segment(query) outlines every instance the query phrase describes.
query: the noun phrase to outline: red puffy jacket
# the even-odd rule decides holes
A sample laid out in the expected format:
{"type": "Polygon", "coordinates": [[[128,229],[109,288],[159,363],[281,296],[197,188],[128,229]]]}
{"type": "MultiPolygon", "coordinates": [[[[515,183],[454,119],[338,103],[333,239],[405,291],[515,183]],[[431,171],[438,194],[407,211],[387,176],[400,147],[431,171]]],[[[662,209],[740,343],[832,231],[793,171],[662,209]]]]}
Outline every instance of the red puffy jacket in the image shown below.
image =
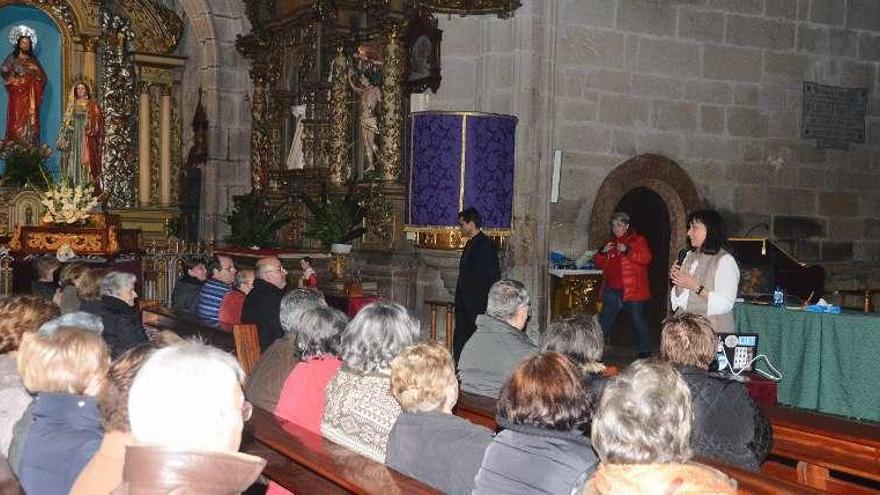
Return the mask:
{"type": "MultiPolygon", "coordinates": [[[[619,238],[613,238],[606,242],[624,243],[630,249],[620,257],[623,282],[623,301],[642,301],[651,299],[647,268],[652,259],[652,254],[645,238],[637,233],[633,229],[629,229],[625,235],[619,238]]],[[[599,268],[604,270],[608,263],[609,257],[599,251],[594,258],[594,262],[599,268]]]]}

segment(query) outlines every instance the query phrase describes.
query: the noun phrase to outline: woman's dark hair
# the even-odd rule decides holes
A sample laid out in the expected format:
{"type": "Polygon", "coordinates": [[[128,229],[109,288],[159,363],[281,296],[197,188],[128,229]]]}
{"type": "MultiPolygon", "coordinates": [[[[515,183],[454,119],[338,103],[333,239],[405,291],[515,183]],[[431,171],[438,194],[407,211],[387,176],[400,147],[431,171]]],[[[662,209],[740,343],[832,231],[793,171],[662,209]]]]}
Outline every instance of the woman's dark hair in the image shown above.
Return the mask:
{"type": "MultiPolygon", "coordinates": [[[[726,244],[727,238],[721,215],[716,210],[710,209],[706,209],[689,213],[686,224],[689,228],[693,222],[697,222],[702,223],[706,228],[706,238],[701,247],[701,252],[712,255],[717,254],[726,244]]],[[[694,247],[690,245],[690,241],[688,238],[688,244],[692,251],[694,247]]]]}
{"type": "Polygon", "coordinates": [[[98,405],[103,417],[103,427],[105,432],[114,431],[130,432],[128,409],[128,394],[134,379],[137,373],[156,348],[153,344],[145,343],[128,350],[117,358],[108,369],[104,388],[98,396],[98,405]]]}
{"type": "Polygon", "coordinates": [[[338,354],[338,348],[342,334],[349,322],[348,316],[338,310],[327,306],[316,306],[302,313],[299,325],[299,330],[295,332],[297,347],[300,352],[300,358],[303,359],[320,357],[329,355],[334,356],[338,354]]]}
{"type": "Polygon", "coordinates": [[[550,352],[533,356],[522,361],[503,386],[497,404],[497,415],[500,420],[513,424],[532,426],[550,430],[567,431],[582,427],[590,421],[593,412],[589,395],[584,386],[581,375],[575,371],[569,358],[557,352],[550,352]]]}
{"type": "Polygon", "coordinates": [[[312,258],[308,256],[306,256],[301,258],[301,260],[305,262],[310,266],[312,266],[313,262],[312,258]]]}

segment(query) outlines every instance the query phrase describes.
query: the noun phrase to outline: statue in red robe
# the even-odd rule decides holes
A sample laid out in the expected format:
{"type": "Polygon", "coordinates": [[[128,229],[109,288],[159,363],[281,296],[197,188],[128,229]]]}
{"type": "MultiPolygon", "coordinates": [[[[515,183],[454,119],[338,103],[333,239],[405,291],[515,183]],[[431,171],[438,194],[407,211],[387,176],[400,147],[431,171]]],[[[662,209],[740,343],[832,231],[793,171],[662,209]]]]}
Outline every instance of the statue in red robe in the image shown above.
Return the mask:
{"type": "Polygon", "coordinates": [[[65,152],[63,172],[74,184],[89,182],[93,184],[96,195],[100,195],[103,189],[101,182],[101,162],[104,131],[104,121],[102,112],[88,84],[84,80],[75,84],[71,91],[57,143],[57,147],[65,152]]]}
{"type": "Polygon", "coordinates": [[[8,94],[8,104],[5,139],[29,143],[38,143],[40,133],[40,112],[46,80],[46,74],[39,62],[33,54],[33,42],[31,36],[22,35],[17,38],[17,42],[13,51],[4,61],[0,69],[0,73],[8,94]]]}

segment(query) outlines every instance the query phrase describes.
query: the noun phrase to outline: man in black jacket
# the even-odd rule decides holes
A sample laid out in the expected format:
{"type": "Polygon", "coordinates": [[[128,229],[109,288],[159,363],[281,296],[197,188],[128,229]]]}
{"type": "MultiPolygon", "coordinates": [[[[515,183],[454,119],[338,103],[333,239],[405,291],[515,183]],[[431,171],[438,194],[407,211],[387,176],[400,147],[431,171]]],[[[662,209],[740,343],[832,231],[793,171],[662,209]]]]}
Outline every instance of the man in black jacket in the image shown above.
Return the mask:
{"type": "Polygon", "coordinates": [[[282,337],[283,333],[280,321],[280,305],[287,282],[286,278],[287,272],[278,258],[273,256],[261,258],[256,262],[256,277],[253,288],[248,294],[243,305],[241,321],[245,323],[252,323],[257,324],[260,337],[261,351],[265,351],[276,339],[282,337]]]}
{"type": "Polygon", "coordinates": [[[493,284],[500,279],[500,271],[495,243],[481,231],[481,218],[478,211],[473,207],[460,211],[458,221],[464,235],[470,237],[463,250],[460,262],[455,297],[455,330],[453,340],[453,355],[457,364],[465,344],[476,330],[475,321],[478,315],[485,313],[487,305],[489,291],[493,284]]]}

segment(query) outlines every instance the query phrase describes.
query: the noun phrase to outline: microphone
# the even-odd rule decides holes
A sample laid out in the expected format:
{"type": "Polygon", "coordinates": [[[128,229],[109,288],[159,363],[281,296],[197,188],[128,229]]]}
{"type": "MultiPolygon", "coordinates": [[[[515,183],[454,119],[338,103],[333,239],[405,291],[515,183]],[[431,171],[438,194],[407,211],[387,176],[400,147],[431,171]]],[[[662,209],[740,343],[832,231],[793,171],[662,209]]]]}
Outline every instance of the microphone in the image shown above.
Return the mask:
{"type": "Polygon", "coordinates": [[[687,255],[688,251],[687,249],[680,249],[678,253],[677,258],[676,265],[681,266],[683,262],[687,255]]]}

